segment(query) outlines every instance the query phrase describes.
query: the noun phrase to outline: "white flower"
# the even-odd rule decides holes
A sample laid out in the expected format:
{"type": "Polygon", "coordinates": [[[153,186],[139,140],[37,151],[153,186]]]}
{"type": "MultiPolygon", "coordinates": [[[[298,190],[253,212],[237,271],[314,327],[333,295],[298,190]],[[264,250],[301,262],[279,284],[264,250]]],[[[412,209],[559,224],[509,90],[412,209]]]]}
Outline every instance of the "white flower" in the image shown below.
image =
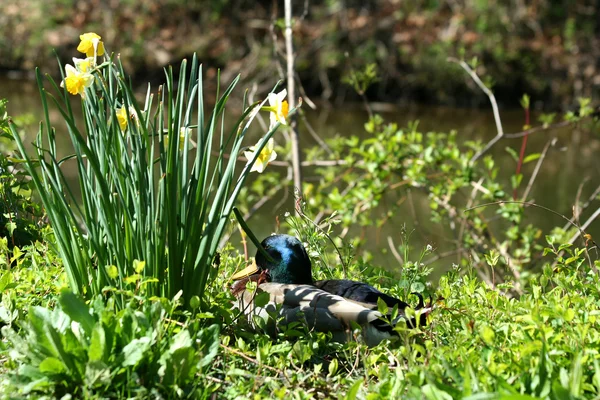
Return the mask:
{"type": "Polygon", "coordinates": [[[273,93],[268,93],[268,98],[269,106],[266,107],[262,107],[263,110],[270,111],[270,129],[278,122],[284,125],[287,125],[287,118],[289,110],[289,105],[286,99],[287,95],[287,90],[285,89],[277,94],[273,93]]]}
{"type": "MultiPolygon", "coordinates": [[[[277,156],[276,152],[274,150],[274,140],[271,138],[263,148],[253,165],[250,171],[256,171],[262,173],[270,162],[275,160],[277,156]]],[[[255,155],[257,146],[249,147],[249,151],[244,151],[244,156],[247,158],[248,162],[251,162],[255,155]]]]}

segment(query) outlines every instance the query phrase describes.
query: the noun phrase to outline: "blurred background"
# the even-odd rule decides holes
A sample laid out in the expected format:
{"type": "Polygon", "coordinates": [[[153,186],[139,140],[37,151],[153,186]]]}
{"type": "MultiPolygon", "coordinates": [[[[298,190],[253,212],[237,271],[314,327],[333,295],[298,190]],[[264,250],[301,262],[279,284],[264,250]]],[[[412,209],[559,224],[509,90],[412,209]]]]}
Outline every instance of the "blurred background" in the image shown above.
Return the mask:
{"type": "MultiPolygon", "coordinates": [[[[354,72],[373,64],[378,79],[364,93],[373,110],[401,128],[418,119],[420,132],[457,130],[459,141],[478,140],[486,143],[497,134],[488,98],[461,67],[448,61],[449,57],[478,62],[477,73],[497,97],[505,133],[522,132],[526,117],[519,103],[524,93],[531,95],[532,125],[542,125],[537,119],[544,113],[560,113],[577,110],[579,97],[589,97],[594,108],[600,87],[600,0],[437,0],[421,1],[375,0],[371,1],[295,0],[293,32],[299,93],[305,101],[304,118],[300,123],[301,145],[305,150],[335,136],[366,138],[364,124],[369,120],[361,98],[346,80],[354,72]]],[[[82,55],[76,51],[80,34],[93,31],[101,35],[107,51],[117,54],[142,94],[150,81],[154,91],[164,80],[164,67],[172,64],[177,72],[180,61],[196,52],[204,67],[208,102],[216,88],[218,70],[222,85],[228,84],[235,75],[242,74],[241,87],[248,88],[255,98],[263,98],[285,74],[283,1],[209,0],[1,0],[0,5],[0,98],[7,98],[9,115],[28,115],[31,129],[24,128],[33,140],[42,113],[37,87],[33,79],[34,67],[60,78],[57,57],[63,65],[82,55]]],[[[576,194],[586,199],[600,184],[600,145],[598,131],[581,131],[572,127],[532,135],[526,152],[540,152],[551,136],[557,140],[541,170],[531,196],[540,204],[570,217],[576,194]]],[[[418,211],[428,209],[428,198],[420,199],[386,228],[390,234],[403,223],[422,232],[418,244],[441,243],[438,226],[425,223],[429,219],[418,211]]],[[[276,219],[294,208],[292,187],[284,202],[275,199],[256,214],[270,223],[260,225],[264,236],[274,229],[276,219]]],[[[519,151],[522,139],[501,140],[491,151],[501,166],[502,179],[509,181],[516,164],[506,152],[506,147],[519,151]]],[[[532,209],[527,216],[546,228],[564,224],[562,217],[532,209]]],[[[532,175],[534,162],[523,167],[524,176],[532,175]]],[[[600,235],[597,222],[589,230],[600,235]]],[[[373,249],[383,244],[372,242],[373,249]]]]}
{"type": "MultiPolygon", "coordinates": [[[[479,58],[483,66],[477,71],[488,78],[500,103],[515,108],[523,93],[531,94],[534,108],[552,109],[570,107],[578,96],[596,96],[600,85],[599,63],[600,57],[600,1],[596,0],[445,0],[411,1],[389,0],[355,1],[294,1],[294,37],[297,54],[296,67],[306,95],[338,104],[353,97],[353,93],[340,79],[351,70],[372,62],[377,65],[380,80],[369,89],[368,99],[398,104],[411,103],[482,106],[488,101],[459,68],[448,64],[447,57],[479,58]]],[[[220,67],[224,81],[241,72],[244,80],[270,88],[281,70],[283,13],[283,1],[204,0],[1,0],[0,5],[0,93],[7,93],[4,79],[30,76],[35,66],[58,75],[55,53],[64,62],[76,55],[79,34],[90,31],[99,33],[110,51],[117,53],[136,81],[162,81],[163,67],[196,53],[212,73],[220,67]]]]}

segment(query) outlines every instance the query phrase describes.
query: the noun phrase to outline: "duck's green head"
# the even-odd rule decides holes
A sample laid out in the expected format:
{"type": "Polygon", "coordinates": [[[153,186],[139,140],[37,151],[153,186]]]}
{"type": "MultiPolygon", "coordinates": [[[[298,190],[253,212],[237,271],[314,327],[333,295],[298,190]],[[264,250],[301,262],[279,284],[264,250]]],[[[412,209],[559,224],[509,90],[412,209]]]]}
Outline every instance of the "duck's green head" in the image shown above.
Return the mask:
{"type": "Polygon", "coordinates": [[[292,284],[313,284],[311,263],[307,253],[304,247],[300,241],[294,237],[289,235],[274,235],[266,238],[260,243],[273,260],[269,260],[258,250],[255,257],[255,265],[249,267],[234,275],[231,279],[238,279],[263,272],[267,273],[269,282],[292,284]]]}

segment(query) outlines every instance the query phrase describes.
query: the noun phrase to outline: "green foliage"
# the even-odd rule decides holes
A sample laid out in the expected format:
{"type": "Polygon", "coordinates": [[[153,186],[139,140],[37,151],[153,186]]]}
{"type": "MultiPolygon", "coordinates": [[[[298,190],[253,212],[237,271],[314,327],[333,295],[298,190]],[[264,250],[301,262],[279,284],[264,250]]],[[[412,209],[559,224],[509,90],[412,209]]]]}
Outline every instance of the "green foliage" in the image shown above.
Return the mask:
{"type": "MultiPolygon", "coordinates": [[[[434,310],[426,327],[407,331],[399,327],[400,339],[370,349],[359,343],[335,344],[324,334],[307,331],[301,326],[294,326],[295,336],[282,328],[274,338],[238,325],[222,332],[223,353],[213,363],[214,372],[221,378],[220,396],[224,398],[249,397],[304,398],[310,395],[337,398],[378,398],[435,399],[527,398],[576,399],[591,398],[600,394],[600,380],[597,349],[600,344],[600,331],[598,326],[600,293],[598,276],[580,249],[563,246],[561,250],[555,244],[549,248],[543,273],[530,275],[523,284],[523,295],[516,297],[510,295],[510,286],[491,287],[477,277],[474,269],[457,267],[440,278],[433,292],[434,310]],[[573,256],[567,267],[552,268],[555,261],[561,265],[573,256]],[[563,256],[554,256],[563,251],[569,252],[563,256]]],[[[347,272],[352,277],[359,277],[390,293],[403,293],[402,281],[377,278],[372,269],[364,271],[364,264],[349,263],[347,272]]],[[[225,271],[234,271],[242,260],[239,255],[227,251],[221,256],[225,271]]],[[[499,255],[491,252],[486,259],[493,266],[499,262],[499,255]]],[[[235,317],[235,311],[214,309],[215,313],[229,313],[225,320],[235,317]]],[[[306,222],[303,233],[309,234],[312,229],[306,222]]],[[[224,276],[219,276],[217,286],[225,284],[224,276]]],[[[212,295],[223,297],[217,288],[212,295]]],[[[215,308],[221,302],[214,299],[215,308]]]]}
{"type": "Polygon", "coordinates": [[[11,345],[11,371],[4,385],[4,393],[26,396],[38,396],[45,394],[59,397],[69,394],[77,398],[116,397],[134,397],[138,398],[162,396],[167,398],[197,395],[211,390],[210,385],[198,385],[196,375],[206,371],[219,349],[219,330],[217,324],[200,329],[173,320],[179,300],[156,299],[151,301],[132,295],[123,309],[117,309],[115,302],[110,299],[106,304],[101,296],[94,298],[89,306],[70,291],[63,291],[58,298],[59,307],[53,310],[35,306],[30,309],[26,320],[22,321],[22,335],[18,335],[13,328],[5,327],[1,331],[11,345]]]}
{"type": "MultiPolygon", "coordinates": [[[[30,182],[27,175],[23,173],[15,159],[6,154],[14,148],[13,136],[9,128],[9,117],[6,111],[7,100],[0,100],[0,149],[4,152],[0,156],[0,237],[8,238],[9,247],[27,245],[40,238],[39,230],[44,224],[43,219],[44,215],[39,205],[31,199],[30,182]]],[[[16,123],[22,122],[22,117],[16,123]]]]}
{"type": "MultiPolygon", "coordinates": [[[[219,269],[211,267],[233,206],[260,151],[275,132],[278,125],[273,126],[257,145],[254,157],[237,175],[236,164],[246,132],[257,113],[249,114],[258,104],[245,108],[235,123],[224,125],[226,103],[237,82],[237,77],[220,96],[210,114],[205,115],[202,70],[195,55],[188,70],[186,59],[182,62],[177,81],[171,68],[166,71],[166,86],[159,88],[157,105],[149,87],[143,104],[137,100],[121,65],[109,58],[91,70],[92,87],[86,89],[82,101],[83,127],[76,121],[67,91],[61,90],[50,76],[46,84],[39,70],[37,75],[45,116],[36,140],[36,159],[27,153],[14,124],[8,124],[54,229],[57,243],[71,287],[77,293],[89,299],[111,287],[126,291],[144,284],[147,295],[171,298],[182,290],[186,306],[194,295],[201,299],[208,281],[219,269]],[[50,104],[59,111],[72,142],[74,154],[61,160],[56,153],[55,131],[50,122],[50,104]],[[63,162],[74,157],[80,181],[77,188],[69,186],[61,169],[63,162]]],[[[119,292],[115,292],[116,305],[124,308],[126,299],[119,292]]]]}
{"type": "Polygon", "coordinates": [[[376,64],[372,63],[368,63],[362,70],[357,70],[353,69],[349,72],[342,78],[342,82],[343,82],[349,85],[360,95],[364,95],[366,91],[371,85],[379,80],[376,64]]]}

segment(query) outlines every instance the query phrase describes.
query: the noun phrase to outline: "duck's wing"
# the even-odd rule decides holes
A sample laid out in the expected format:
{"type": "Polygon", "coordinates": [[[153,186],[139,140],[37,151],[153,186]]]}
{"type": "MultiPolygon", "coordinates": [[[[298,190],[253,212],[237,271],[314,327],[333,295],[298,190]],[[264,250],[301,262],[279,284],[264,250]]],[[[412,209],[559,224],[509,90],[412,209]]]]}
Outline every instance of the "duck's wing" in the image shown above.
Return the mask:
{"type": "Polygon", "coordinates": [[[387,306],[391,308],[397,305],[400,312],[410,305],[398,299],[388,295],[363,282],[348,280],[323,280],[315,282],[315,286],[329,293],[363,304],[367,307],[373,309],[377,308],[378,299],[383,300],[387,306]]]}
{"type": "MultiPolygon", "coordinates": [[[[422,296],[418,295],[420,300],[419,304],[416,308],[419,312],[419,321],[417,325],[416,318],[406,318],[405,309],[411,307],[408,303],[388,295],[363,282],[348,280],[323,280],[315,282],[315,286],[333,295],[340,296],[344,298],[355,302],[368,309],[377,310],[378,308],[377,304],[379,299],[383,300],[390,309],[397,305],[398,307],[398,316],[405,319],[409,327],[421,326],[425,326],[427,322],[427,316],[433,308],[424,306],[422,296]]],[[[390,325],[382,325],[377,329],[384,330],[390,325]]]]}
{"type": "MultiPolygon", "coordinates": [[[[354,323],[369,329],[382,330],[382,338],[377,338],[377,342],[389,337],[390,326],[381,329],[380,313],[361,304],[343,298],[310,285],[301,285],[270,283],[262,283],[255,293],[247,290],[238,295],[238,308],[245,310],[247,315],[257,315],[267,320],[272,320],[272,316],[283,320],[279,323],[288,324],[295,321],[304,322],[309,329],[326,332],[333,332],[335,341],[345,341],[347,334],[351,329],[354,323]],[[269,296],[268,303],[261,307],[255,306],[253,302],[256,295],[266,292],[269,296]]],[[[272,331],[276,327],[272,324],[268,327],[272,331]]],[[[367,340],[368,343],[373,344],[373,340],[367,340]]]]}

